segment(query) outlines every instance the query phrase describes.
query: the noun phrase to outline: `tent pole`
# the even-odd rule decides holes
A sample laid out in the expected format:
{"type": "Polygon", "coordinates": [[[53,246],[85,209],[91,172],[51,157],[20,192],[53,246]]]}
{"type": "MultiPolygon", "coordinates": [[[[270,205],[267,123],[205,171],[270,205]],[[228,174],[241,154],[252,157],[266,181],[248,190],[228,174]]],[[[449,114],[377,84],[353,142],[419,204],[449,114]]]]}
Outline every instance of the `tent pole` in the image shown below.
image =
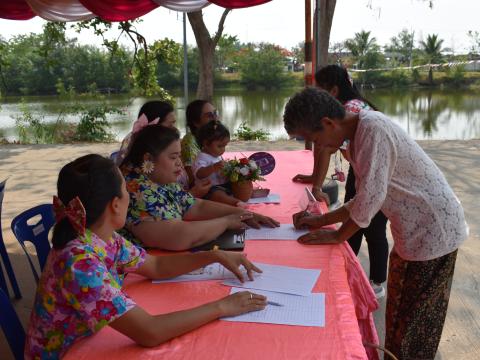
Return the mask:
{"type": "MultiPolygon", "coordinates": [[[[186,110],[186,108],[188,104],[188,66],[187,49],[187,45],[186,24],[186,14],[187,13],[183,12],[183,57],[184,79],[184,106],[186,110]]],[[[185,123],[186,129],[188,132],[188,127],[185,123]]]]}
{"type": "MultiPolygon", "coordinates": [[[[312,86],[312,35],[311,12],[311,0],[305,0],[305,37],[304,56],[305,60],[304,71],[304,76],[305,86],[312,86]]],[[[312,150],[312,143],[309,141],[305,141],[305,149],[312,150]]]]}

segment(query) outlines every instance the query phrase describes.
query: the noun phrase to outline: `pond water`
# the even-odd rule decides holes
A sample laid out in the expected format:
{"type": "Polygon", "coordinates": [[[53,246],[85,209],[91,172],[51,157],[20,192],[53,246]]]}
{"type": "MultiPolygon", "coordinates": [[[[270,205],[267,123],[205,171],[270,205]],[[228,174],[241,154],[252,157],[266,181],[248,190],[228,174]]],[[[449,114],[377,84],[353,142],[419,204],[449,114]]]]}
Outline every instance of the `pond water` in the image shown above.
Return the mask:
{"type": "MultiPolygon", "coordinates": [[[[415,139],[467,139],[480,138],[480,93],[466,90],[427,90],[405,89],[403,90],[371,90],[365,92],[365,96],[387,115],[397,122],[415,139]]],[[[232,132],[243,122],[247,122],[251,128],[269,130],[272,139],[286,138],[287,134],[283,128],[282,115],[286,103],[295,90],[287,90],[264,92],[234,90],[230,91],[218,91],[213,100],[220,113],[222,120],[232,132]]],[[[129,132],[140,107],[147,99],[143,98],[130,98],[119,95],[108,96],[108,104],[125,109],[125,115],[112,115],[108,117],[116,138],[120,140],[129,132]]],[[[13,141],[16,137],[15,118],[21,115],[21,98],[4,98],[0,104],[0,129],[7,138],[13,141]]],[[[34,116],[43,116],[44,121],[56,121],[64,104],[56,97],[26,97],[25,101],[34,116]]],[[[176,99],[177,124],[182,133],[185,131],[184,100],[180,95],[176,99]]],[[[78,102],[86,104],[94,100],[79,98],[78,102]]],[[[68,116],[67,121],[78,121],[74,116],[68,116]]]]}

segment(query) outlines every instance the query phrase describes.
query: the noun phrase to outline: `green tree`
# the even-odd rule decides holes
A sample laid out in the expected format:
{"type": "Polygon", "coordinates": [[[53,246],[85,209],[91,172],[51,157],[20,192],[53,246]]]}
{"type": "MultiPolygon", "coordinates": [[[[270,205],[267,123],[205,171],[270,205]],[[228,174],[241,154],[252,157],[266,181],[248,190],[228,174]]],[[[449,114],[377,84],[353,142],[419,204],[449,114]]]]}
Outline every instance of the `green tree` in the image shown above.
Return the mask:
{"type": "Polygon", "coordinates": [[[385,51],[390,52],[395,61],[403,64],[410,64],[412,57],[412,53],[414,45],[414,33],[407,30],[408,29],[403,29],[398,35],[391,38],[390,43],[385,47],[385,51]]]}
{"type": "Polygon", "coordinates": [[[241,45],[236,34],[235,36],[224,34],[220,38],[215,49],[215,66],[216,70],[224,71],[228,68],[233,68],[235,63],[235,56],[240,49],[241,45]]]}
{"type": "Polygon", "coordinates": [[[362,30],[355,34],[353,39],[349,39],[345,41],[345,47],[350,51],[357,62],[358,68],[362,69],[366,69],[376,67],[381,64],[382,58],[380,53],[380,49],[377,43],[375,37],[370,37],[371,32],[362,30]]]}
{"type": "Polygon", "coordinates": [[[242,50],[242,53],[239,58],[239,64],[241,76],[241,82],[249,89],[254,89],[260,87],[267,89],[275,88],[279,88],[287,84],[291,81],[291,77],[285,70],[285,59],[280,50],[280,48],[272,44],[263,43],[256,45],[251,44],[242,50]]]}
{"type": "MultiPolygon", "coordinates": [[[[434,64],[442,61],[443,56],[441,54],[443,42],[445,40],[439,38],[437,34],[428,34],[426,41],[420,41],[420,45],[423,51],[424,57],[427,64],[434,64]]],[[[433,69],[431,65],[429,68],[429,74],[428,76],[430,84],[433,84],[433,69]]]]}
{"type": "Polygon", "coordinates": [[[467,34],[470,39],[471,43],[471,47],[470,51],[473,55],[477,55],[480,54],[480,32],[478,31],[474,31],[470,30],[467,34]]]}
{"type": "Polygon", "coordinates": [[[294,61],[298,64],[303,64],[305,61],[305,42],[303,41],[301,42],[299,42],[296,46],[292,47],[291,52],[293,53],[294,61]]]}
{"type": "Polygon", "coordinates": [[[213,96],[214,82],[214,57],[215,49],[222,35],[226,18],[231,9],[225,9],[221,17],[215,34],[211,36],[204,22],[202,10],[188,13],[188,18],[195,36],[199,53],[199,72],[196,98],[211,100],[213,96]]]}

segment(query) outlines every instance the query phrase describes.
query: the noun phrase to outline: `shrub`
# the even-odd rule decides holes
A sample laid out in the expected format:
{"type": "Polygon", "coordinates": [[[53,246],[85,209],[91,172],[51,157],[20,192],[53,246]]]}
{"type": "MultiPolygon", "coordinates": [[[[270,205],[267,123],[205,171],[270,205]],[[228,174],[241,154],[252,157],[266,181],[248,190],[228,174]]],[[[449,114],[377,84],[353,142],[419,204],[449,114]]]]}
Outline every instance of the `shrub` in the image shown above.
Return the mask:
{"type": "Polygon", "coordinates": [[[254,130],[249,127],[246,122],[242,122],[238,129],[237,129],[235,133],[235,137],[240,140],[246,140],[244,141],[255,140],[268,140],[269,135],[271,134],[267,131],[261,129],[259,130],[254,130]]]}

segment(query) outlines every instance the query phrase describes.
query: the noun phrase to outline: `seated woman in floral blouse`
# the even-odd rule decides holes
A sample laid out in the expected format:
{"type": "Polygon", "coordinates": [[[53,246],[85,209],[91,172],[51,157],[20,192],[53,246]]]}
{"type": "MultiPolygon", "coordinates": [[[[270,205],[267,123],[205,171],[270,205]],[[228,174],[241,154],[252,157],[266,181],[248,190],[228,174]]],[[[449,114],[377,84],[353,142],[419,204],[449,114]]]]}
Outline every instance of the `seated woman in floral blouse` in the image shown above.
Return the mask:
{"type": "Polygon", "coordinates": [[[54,197],[54,207],[56,222],[52,240],[53,244],[40,280],[30,320],[25,347],[25,359],[58,359],[64,356],[71,346],[80,339],[91,336],[107,325],[127,336],[142,346],[154,346],[199,327],[220,317],[231,316],[265,308],[266,297],[248,292],[239,293],[190,309],[158,315],[151,315],[141,308],[121,289],[125,274],[131,272],[150,278],[168,278],[183,274],[218,261],[243,281],[239,266],[243,266],[247,270],[247,274],[252,280],[252,271],[260,271],[241,254],[218,251],[199,252],[194,254],[151,256],[142,249],[133,245],[114,231],[124,226],[129,198],[122,175],[112,161],[97,155],[86,155],[64,166],[60,172],[58,182],[58,197],[54,197]]]}
{"type": "Polygon", "coordinates": [[[180,143],[178,131],[157,125],[152,125],[138,133],[129,153],[122,164],[121,169],[125,177],[130,198],[125,230],[125,235],[142,246],[153,247],[170,250],[185,250],[205,243],[214,239],[228,229],[238,229],[249,225],[257,228],[261,224],[272,227],[279,226],[278,222],[270,218],[235,207],[206,200],[193,198],[189,193],[182,190],[175,180],[181,170],[180,143]]]}

